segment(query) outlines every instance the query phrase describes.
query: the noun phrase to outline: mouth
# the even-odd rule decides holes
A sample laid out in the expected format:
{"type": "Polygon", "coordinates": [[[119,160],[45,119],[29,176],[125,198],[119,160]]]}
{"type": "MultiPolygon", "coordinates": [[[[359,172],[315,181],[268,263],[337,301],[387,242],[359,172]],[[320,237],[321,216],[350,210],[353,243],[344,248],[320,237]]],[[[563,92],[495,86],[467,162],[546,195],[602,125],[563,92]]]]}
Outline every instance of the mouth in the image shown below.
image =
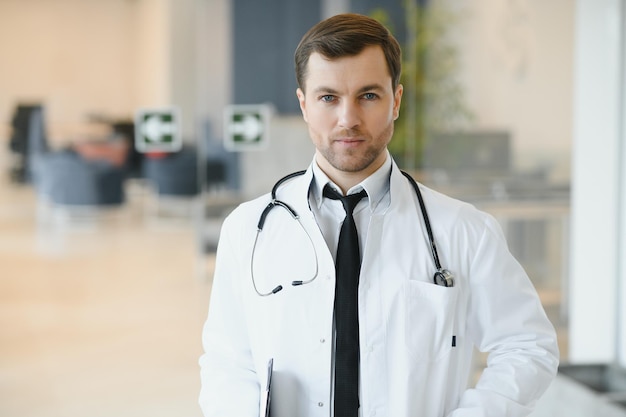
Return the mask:
{"type": "Polygon", "coordinates": [[[336,142],[349,145],[352,144],[356,144],[360,143],[364,141],[364,139],[360,137],[341,137],[333,139],[334,142],[336,142]]]}

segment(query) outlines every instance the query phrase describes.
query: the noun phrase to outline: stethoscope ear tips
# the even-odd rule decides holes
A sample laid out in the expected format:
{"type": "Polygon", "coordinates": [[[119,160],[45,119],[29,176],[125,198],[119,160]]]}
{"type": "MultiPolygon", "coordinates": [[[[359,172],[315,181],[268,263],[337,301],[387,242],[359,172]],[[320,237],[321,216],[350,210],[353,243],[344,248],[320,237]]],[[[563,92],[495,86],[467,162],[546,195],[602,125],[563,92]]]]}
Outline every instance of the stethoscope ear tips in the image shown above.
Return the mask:
{"type": "Polygon", "coordinates": [[[448,287],[453,287],[454,285],[454,277],[451,272],[446,269],[439,269],[434,275],[434,283],[441,286],[448,287]]]}

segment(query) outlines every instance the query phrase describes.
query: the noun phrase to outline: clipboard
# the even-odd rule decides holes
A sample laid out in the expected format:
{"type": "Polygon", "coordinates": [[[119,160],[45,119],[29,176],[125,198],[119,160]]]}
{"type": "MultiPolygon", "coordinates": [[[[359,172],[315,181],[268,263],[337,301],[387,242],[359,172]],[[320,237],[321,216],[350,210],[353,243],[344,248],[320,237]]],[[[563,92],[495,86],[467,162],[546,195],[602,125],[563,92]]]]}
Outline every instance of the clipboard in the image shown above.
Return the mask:
{"type": "Polygon", "coordinates": [[[267,380],[265,389],[261,392],[261,414],[260,412],[261,417],[270,417],[270,411],[271,389],[271,383],[273,368],[273,358],[271,358],[268,363],[267,370],[267,380]]]}

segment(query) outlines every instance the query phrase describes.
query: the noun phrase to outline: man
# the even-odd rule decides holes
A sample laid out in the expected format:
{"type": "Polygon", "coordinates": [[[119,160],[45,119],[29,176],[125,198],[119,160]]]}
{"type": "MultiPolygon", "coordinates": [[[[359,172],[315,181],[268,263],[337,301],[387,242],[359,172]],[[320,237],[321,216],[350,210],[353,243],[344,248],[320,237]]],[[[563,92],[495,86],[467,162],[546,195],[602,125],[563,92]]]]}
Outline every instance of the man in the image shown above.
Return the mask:
{"type": "Polygon", "coordinates": [[[217,257],[210,307],[203,337],[205,352],[201,359],[202,390],[199,398],[205,416],[259,417],[268,377],[267,362],[273,358],[274,370],[271,383],[272,417],[336,416],[513,417],[528,415],[555,375],[558,362],[556,335],[526,274],[510,254],[496,221],[491,216],[420,185],[437,250],[431,248],[427,225],[416,191],[397,167],[387,151],[401,102],[400,47],[387,30],[373,19],[346,13],[318,23],[304,36],[295,53],[298,101],[317,152],[307,172],[281,182],[272,193],[240,206],[224,221],[217,257]],[[357,225],[357,263],[344,270],[345,257],[343,224],[357,225]],[[488,364],[475,387],[468,388],[474,347],[489,353],[488,364]],[[351,216],[334,194],[351,195],[366,191],[351,216]],[[352,293],[343,287],[356,270],[357,282],[352,293]],[[433,283],[433,274],[439,269],[445,279],[433,283]],[[453,278],[437,265],[438,260],[454,274],[453,278]]]}

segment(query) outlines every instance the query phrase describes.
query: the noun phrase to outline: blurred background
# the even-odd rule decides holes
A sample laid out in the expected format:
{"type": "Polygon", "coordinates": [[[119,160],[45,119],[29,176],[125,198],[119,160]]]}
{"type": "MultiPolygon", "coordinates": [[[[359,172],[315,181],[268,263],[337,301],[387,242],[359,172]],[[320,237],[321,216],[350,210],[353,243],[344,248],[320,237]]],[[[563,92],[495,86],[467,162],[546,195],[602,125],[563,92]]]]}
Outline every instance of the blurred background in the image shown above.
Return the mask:
{"type": "MultiPolygon", "coordinates": [[[[443,0],[0,0],[0,416],[198,416],[200,332],[208,308],[215,248],[222,219],[237,203],[269,191],[277,178],[308,166],[314,152],[295,97],[293,53],[303,33],[319,20],[340,12],[357,12],[376,17],[391,29],[403,47],[403,106],[391,149],[399,165],[430,187],[472,203],[496,216],[504,230],[511,250],[527,270],[558,333],[562,364],[557,380],[539,404],[534,416],[626,416],[626,118],[626,0],[479,0],[471,2],[443,0]]],[[[476,354],[476,370],[485,362],[481,354],[476,354]]]]}

